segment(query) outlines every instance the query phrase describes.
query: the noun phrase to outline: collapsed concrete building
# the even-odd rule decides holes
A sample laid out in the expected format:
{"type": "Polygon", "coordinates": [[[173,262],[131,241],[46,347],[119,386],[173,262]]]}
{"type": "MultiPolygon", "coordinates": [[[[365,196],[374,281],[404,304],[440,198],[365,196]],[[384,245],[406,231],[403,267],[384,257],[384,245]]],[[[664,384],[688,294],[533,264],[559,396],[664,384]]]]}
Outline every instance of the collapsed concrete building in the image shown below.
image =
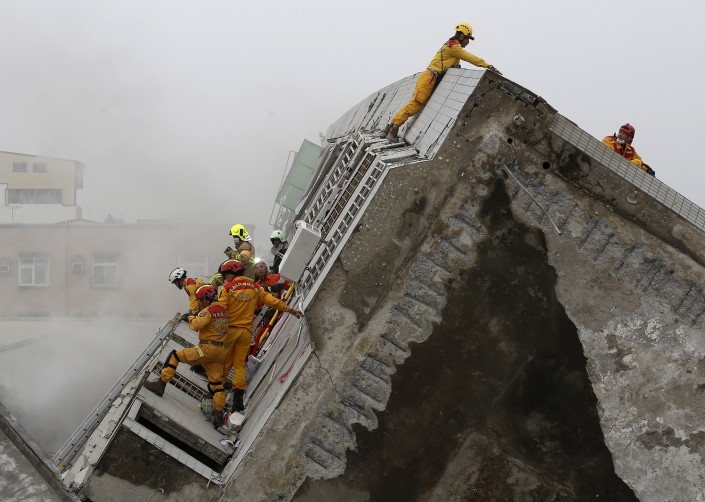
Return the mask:
{"type": "Polygon", "coordinates": [[[169,346],[194,343],[179,325],[169,324],[53,460],[64,470],[64,483],[90,500],[117,500],[116,493],[156,500],[317,500],[336,497],[340,500],[705,500],[703,469],[705,374],[703,329],[705,261],[704,241],[705,211],[612,152],[533,93],[488,71],[453,69],[446,74],[423,111],[400,131],[405,141],[392,145],[376,133],[410,97],[416,78],[408,77],[367,97],[330,127],[313,182],[295,217],[320,232],[321,239],[297,285],[296,303],[306,309],[305,320],[284,319],[248,390],[248,418],[236,449],[175,408],[195,406],[206,388],[181,368],[182,383],[170,387],[161,403],[139,390],[142,377],[157,370],[169,346]]]}

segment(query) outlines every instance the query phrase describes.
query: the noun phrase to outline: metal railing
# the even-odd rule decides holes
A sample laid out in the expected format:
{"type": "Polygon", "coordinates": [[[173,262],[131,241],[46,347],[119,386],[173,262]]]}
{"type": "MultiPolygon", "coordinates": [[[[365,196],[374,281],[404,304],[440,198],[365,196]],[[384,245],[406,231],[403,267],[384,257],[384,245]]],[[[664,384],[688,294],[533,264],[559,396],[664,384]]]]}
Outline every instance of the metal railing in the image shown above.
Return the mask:
{"type": "Polygon", "coordinates": [[[60,448],[52,458],[53,463],[61,468],[69,464],[95,430],[105,416],[114,401],[120,394],[125,387],[133,378],[141,373],[143,367],[153,355],[159,351],[170,336],[178,323],[178,316],[169,321],[159,330],[154,338],[95,407],[60,448]]]}

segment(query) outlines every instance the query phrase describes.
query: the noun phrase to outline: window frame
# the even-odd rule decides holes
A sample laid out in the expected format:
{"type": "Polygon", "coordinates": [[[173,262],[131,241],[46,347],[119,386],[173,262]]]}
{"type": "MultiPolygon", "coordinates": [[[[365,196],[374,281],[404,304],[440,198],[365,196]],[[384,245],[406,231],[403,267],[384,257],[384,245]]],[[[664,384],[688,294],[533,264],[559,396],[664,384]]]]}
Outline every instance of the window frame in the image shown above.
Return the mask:
{"type": "Polygon", "coordinates": [[[15,189],[9,187],[6,191],[7,204],[58,204],[63,205],[63,189],[46,189],[24,188],[15,189]],[[37,201],[41,195],[43,199],[52,197],[57,200],[47,200],[37,201]]]}
{"type": "Polygon", "coordinates": [[[91,282],[92,286],[98,288],[117,288],[120,284],[118,253],[109,253],[94,253],[92,257],[93,258],[91,282]],[[112,276],[108,275],[110,270],[114,270],[112,276]],[[100,275],[96,272],[100,270],[100,275]]]}
{"type": "Polygon", "coordinates": [[[33,162],[32,165],[32,172],[35,173],[47,173],[48,171],[48,166],[47,162],[33,162]],[[43,166],[43,169],[38,169],[38,166],[43,166]]]}
{"type": "Polygon", "coordinates": [[[48,253],[20,253],[18,261],[18,285],[21,287],[46,287],[50,286],[50,262],[48,253]],[[23,272],[26,276],[27,271],[30,271],[31,278],[31,282],[23,282],[23,272]],[[38,282],[37,277],[41,273],[45,274],[45,282],[38,282]],[[45,265],[45,270],[43,270],[36,265],[42,265],[42,260],[45,265]],[[31,260],[31,265],[26,262],[31,260]]]}

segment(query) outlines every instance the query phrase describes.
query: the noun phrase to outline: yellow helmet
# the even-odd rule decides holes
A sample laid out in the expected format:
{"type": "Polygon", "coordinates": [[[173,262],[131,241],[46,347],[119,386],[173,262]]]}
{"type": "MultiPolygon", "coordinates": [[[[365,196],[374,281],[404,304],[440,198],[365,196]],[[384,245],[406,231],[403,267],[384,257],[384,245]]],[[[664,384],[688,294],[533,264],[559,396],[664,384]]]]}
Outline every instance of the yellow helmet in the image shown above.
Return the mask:
{"type": "Polygon", "coordinates": [[[236,224],[231,227],[230,231],[230,235],[238,238],[242,241],[250,241],[251,238],[245,228],[242,224],[236,224]]]}
{"type": "Polygon", "coordinates": [[[455,27],[455,31],[461,33],[472,40],[474,40],[474,37],[472,35],[473,31],[471,26],[467,23],[460,23],[455,27]]]}

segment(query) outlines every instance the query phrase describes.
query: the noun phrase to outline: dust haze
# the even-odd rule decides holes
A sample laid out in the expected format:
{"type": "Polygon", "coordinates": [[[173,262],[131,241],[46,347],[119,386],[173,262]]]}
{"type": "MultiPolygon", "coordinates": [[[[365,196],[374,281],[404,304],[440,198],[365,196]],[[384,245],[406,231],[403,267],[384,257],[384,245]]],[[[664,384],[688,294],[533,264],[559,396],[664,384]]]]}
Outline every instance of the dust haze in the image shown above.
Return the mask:
{"type": "MultiPolygon", "coordinates": [[[[27,0],[2,3],[0,23],[5,42],[0,47],[4,76],[0,81],[0,150],[78,160],[86,165],[84,188],[77,193],[84,218],[102,223],[109,213],[130,222],[141,216],[177,218],[184,222],[176,233],[211,222],[226,228],[239,221],[255,224],[258,252],[266,254],[271,210],[290,151],[297,150],[304,139],[319,143],[319,134],[356,103],[379,88],[422,70],[458,22],[469,22],[476,32],[469,50],[500,69],[504,75],[544,97],[556,109],[598,138],[615,132],[625,121],[636,125],[635,148],[662,181],[703,207],[701,167],[687,146],[699,144],[705,110],[700,60],[705,48],[699,29],[705,6],[699,2],[599,1],[574,4],[552,0],[534,4],[513,0],[440,9],[427,2],[381,2],[368,0],[346,3],[305,0],[301,2],[152,1],[27,0]]],[[[55,322],[34,325],[41,339],[0,352],[2,399],[49,451],[55,448],[59,436],[81,420],[155,332],[155,326],[183,307],[184,297],[164,280],[170,268],[157,247],[146,249],[139,267],[144,287],[170,306],[149,309],[157,320],[136,323],[100,320],[111,312],[108,303],[93,323],[55,322]]],[[[204,243],[218,257],[229,241],[219,234],[217,243],[204,243]]],[[[9,321],[0,323],[3,347],[13,330],[20,329],[9,321]]]]}

